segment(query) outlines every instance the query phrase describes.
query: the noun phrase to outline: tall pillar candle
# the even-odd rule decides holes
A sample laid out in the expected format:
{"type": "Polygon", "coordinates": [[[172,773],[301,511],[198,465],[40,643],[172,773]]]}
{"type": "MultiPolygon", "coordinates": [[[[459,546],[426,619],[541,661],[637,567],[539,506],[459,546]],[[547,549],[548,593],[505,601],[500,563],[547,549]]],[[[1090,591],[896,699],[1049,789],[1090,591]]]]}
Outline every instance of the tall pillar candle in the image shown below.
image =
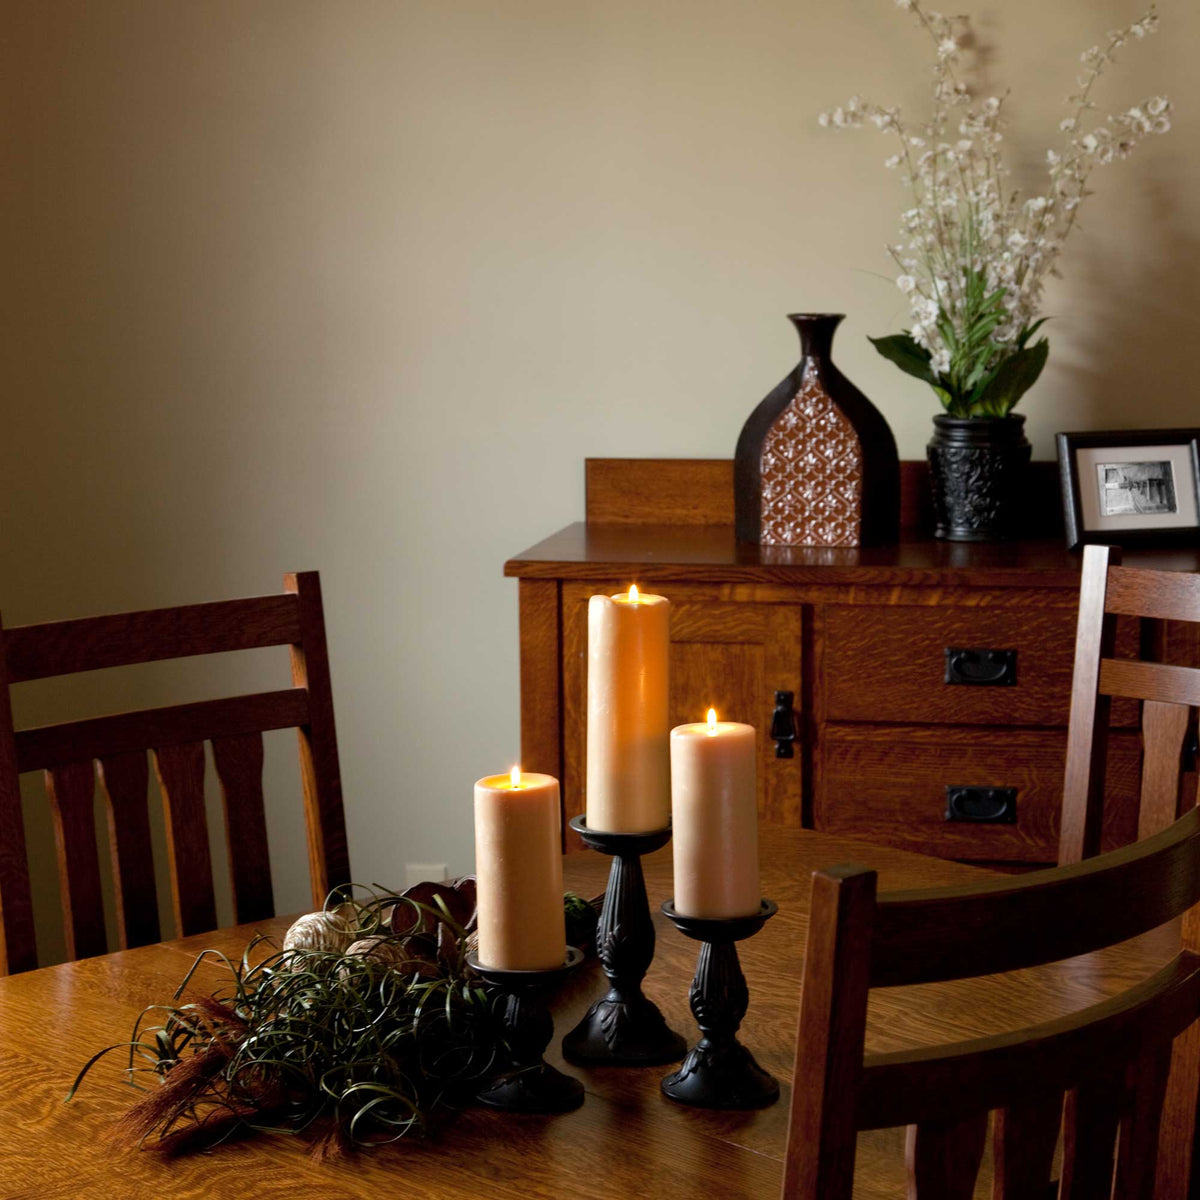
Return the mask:
{"type": "Polygon", "coordinates": [[[681,725],[671,730],[670,749],[672,788],[674,874],[674,908],[680,915],[710,918],[724,918],[756,914],[760,907],[755,728],[747,724],[717,721],[715,712],[709,709],[708,722],[681,725]]]}
{"type": "Polygon", "coordinates": [[[588,828],[604,832],[641,833],[666,828],[670,819],[670,784],[668,688],[669,601],[662,596],[639,594],[633,587],[628,594],[590,597],[588,611],[588,655],[586,817],[588,828]]]}
{"type": "Polygon", "coordinates": [[[559,784],[555,778],[541,774],[522,774],[516,769],[509,775],[497,775],[478,780],[474,792],[477,894],[478,960],[485,966],[510,970],[543,970],[562,966],[566,952],[559,784]]]}

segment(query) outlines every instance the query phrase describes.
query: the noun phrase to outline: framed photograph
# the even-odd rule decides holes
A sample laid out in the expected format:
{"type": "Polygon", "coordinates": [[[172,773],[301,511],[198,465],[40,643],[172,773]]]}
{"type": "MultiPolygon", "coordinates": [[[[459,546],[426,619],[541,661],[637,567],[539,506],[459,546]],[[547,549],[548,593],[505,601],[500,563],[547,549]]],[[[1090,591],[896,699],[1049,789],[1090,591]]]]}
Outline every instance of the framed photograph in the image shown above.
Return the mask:
{"type": "Polygon", "coordinates": [[[1091,541],[1126,546],[1200,544],[1200,429],[1161,429],[1066,433],[1056,434],[1068,545],[1074,548],[1091,541]]]}

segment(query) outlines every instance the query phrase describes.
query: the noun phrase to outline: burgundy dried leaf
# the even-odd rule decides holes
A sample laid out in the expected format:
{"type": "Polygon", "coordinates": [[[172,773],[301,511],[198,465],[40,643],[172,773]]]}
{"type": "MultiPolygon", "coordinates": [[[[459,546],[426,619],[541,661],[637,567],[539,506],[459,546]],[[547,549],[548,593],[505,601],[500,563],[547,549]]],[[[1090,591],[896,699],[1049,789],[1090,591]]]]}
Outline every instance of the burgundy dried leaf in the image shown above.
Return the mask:
{"type": "Polygon", "coordinates": [[[476,918],[475,876],[465,876],[456,880],[441,882],[426,881],[416,884],[402,892],[401,896],[422,905],[426,911],[416,912],[408,905],[398,904],[393,907],[391,919],[392,932],[400,935],[426,934],[436,935],[438,928],[445,924],[434,915],[444,910],[453,921],[469,931],[474,926],[476,918]]]}
{"type": "Polygon", "coordinates": [[[233,1044],[224,1038],[213,1042],[203,1050],[182,1060],[172,1067],[161,1085],[133,1104],[117,1124],[117,1140],[139,1143],[156,1129],[180,1116],[229,1061],[233,1053],[233,1044]]]}

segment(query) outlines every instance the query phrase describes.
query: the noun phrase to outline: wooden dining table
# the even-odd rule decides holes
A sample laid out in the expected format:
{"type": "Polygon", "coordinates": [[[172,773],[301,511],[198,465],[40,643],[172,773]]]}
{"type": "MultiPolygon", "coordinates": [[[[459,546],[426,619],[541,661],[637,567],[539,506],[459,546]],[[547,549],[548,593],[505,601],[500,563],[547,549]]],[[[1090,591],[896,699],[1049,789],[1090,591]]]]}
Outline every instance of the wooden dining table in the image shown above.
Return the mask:
{"type": "MultiPolygon", "coordinates": [[[[778,1196],[790,1093],[794,1044],[812,870],[855,861],[878,870],[882,890],[970,883],[988,875],[977,868],[821,833],[764,826],[761,835],[762,891],[780,907],[761,933],[739,946],[751,999],[740,1037],[760,1062],[784,1084],[780,1103],[758,1112],[718,1111],[683,1107],[661,1094],[659,1080],[670,1068],[577,1068],[563,1065],[558,1045],[605,983],[595,959],[576,972],[554,998],[556,1036],[547,1058],[582,1079],[587,1096],[581,1109],[561,1116],[514,1115],[473,1107],[437,1124],[429,1136],[318,1163],[300,1138],[262,1134],[177,1159],[115,1143],[114,1123],[137,1095],[125,1082],[119,1052],[100,1062],[70,1104],[63,1100],[80,1065],[103,1046],[127,1039],[143,1007],[168,1000],[197,954],[209,947],[239,956],[256,929],[280,936],[289,922],[282,918],[96,957],[0,979],[0,1196],[5,1200],[158,1197],[246,1200],[399,1196],[433,1200],[586,1200],[635,1195],[661,1200],[735,1200],[778,1196]]],[[[867,1050],[885,1051],[974,1037],[1057,1016],[1096,1001],[1154,970],[1174,954],[1178,935],[1168,927],[1119,947],[1047,967],[966,981],[872,992],[867,1050]]],[[[644,985],[671,1025],[693,1043],[698,1033],[687,1006],[697,948],[663,919],[658,906],[671,895],[670,846],[643,861],[657,932],[657,953],[644,985]]],[[[882,1131],[860,1136],[856,1197],[904,1196],[903,1131],[882,1131]]],[[[589,897],[603,890],[610,860],[586,850],[566,857],[566,886],[589,897]]],[[[217,981],[216,968],[204,968],[196,982],[217,981]]]]}

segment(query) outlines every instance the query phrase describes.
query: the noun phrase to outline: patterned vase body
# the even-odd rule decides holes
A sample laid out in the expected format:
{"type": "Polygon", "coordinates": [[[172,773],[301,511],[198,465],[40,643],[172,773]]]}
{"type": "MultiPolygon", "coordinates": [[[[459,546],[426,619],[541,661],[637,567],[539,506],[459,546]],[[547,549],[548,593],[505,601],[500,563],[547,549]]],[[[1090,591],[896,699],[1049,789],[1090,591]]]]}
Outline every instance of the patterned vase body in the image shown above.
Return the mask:
{"type": "Polygon", "coordinates": [[[1024,415],[1015,415],[999,418],[957,418],[940,415],[934,417],[935,432],[927,448],[931,469],[937,539],[954,541],[994,541],[1016,536],[1019,531],[1031,450],[1023,434],[1024,415]]]}
{"type": "Polygon", "coordinates": [[[882,414],[837,369],[829,358],[834,332],[843,317],[839,314],[790,314],[801,338],[802,358],[795,370],[760,403],[741,430],[735,458],[736,533],[739,541],[782,546],[857,546],[896,539],[898,524],[898,459],[894,439],[882,414]]]}

